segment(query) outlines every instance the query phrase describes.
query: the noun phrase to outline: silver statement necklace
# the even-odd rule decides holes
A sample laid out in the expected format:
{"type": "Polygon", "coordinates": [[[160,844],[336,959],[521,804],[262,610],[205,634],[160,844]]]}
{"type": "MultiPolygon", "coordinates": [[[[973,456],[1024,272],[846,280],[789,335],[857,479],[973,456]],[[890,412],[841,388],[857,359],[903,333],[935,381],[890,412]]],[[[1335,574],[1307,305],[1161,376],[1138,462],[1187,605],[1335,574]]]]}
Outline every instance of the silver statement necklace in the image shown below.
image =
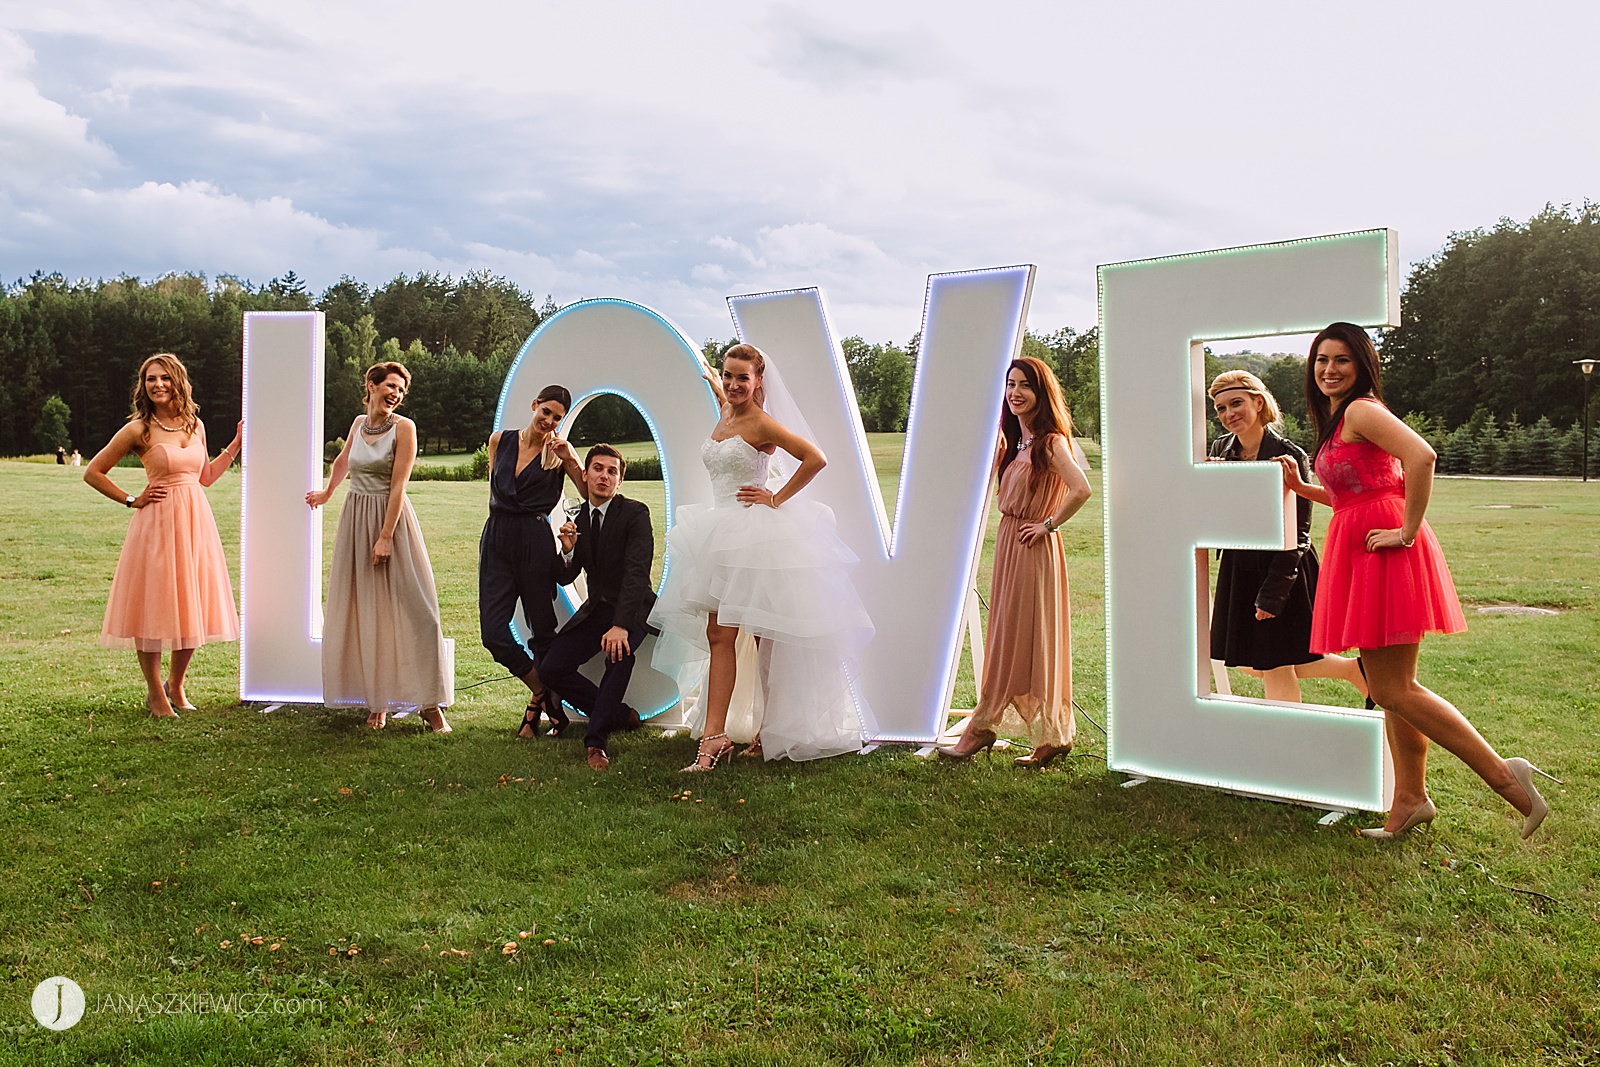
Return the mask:
{"type": "Polygon", "coordinates": [[[375,426],[368,419],[364,419],[361,428],[364,433],[375,436],[380,435],[388,430],[395,423],[395,416],[391,411],[383,421],[375,426]]]}

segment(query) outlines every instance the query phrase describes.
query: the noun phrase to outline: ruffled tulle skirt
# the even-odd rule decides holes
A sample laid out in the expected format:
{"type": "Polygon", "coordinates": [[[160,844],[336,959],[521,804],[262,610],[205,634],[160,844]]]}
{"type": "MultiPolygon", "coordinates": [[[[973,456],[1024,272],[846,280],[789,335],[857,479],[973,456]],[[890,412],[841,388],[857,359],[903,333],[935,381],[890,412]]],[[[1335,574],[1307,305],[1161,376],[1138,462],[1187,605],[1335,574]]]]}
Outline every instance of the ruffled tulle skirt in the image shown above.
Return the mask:
{"type": "Polygon", "coordinates": [[[859,750],[869,715],[854,683],[857,652],[873,636],[873,625],[848,575],[859,559],[837,535],[832,510],[814,501],[790,500],[780,508],[695,505],[680,507],[667,538],[666,581],[649,622],[661,630],[652,660],[653,668],[676,678],[696,737],[704,730],[704,681],[709,663],[708,616],[715,612],[721,625],[740,627],[741,657],[728,731],[735,740],[747,740],[759,731],[766,758],[811,759],[859,750]]]}
{"type": "Polygon", "coordinates": [[[1373,648],[1418,643],[1426,632],[1458,633],[1467,627],[1440,545],[1425,521],[1411,547],[1366,551],[1366,536],[1372,529],[1393,529],[1402,526],[1405,502],[1399,494],[1387,494],[1336,506],[1329,524],[1316,595],[1309,650],[1315,653],[1338,653],[1353,648],[1373,648]]]}

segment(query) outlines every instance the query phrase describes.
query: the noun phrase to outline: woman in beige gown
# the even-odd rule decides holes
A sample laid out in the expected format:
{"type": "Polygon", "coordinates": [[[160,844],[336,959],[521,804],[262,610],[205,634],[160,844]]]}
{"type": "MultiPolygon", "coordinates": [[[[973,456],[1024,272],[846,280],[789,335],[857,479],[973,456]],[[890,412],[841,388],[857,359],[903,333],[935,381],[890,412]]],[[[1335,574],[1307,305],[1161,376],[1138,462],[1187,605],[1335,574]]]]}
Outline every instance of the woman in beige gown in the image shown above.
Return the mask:
{"type": "Polygon", "coordinates": [[[1075,733],[1071,693],[1070,613],[1065,555],[1055,531],[1082,507],[1092,493],[1086,477],[1071,455],[1072,426],[1058,382],[1048,365],[1029,356],[1012,361],[1008,371],[996,462],[999,479],[998,502],[1002,517],[997,533],[985,661],[978,703],[957,744],[939,749],[940,756],[963,760],[995,744],[998,724],[1007,708],[1012,706],[1030,729],[1033,752],[1014,761],[1021,766],[1042,767],[1071,749],[1075,733]]]}
{"type": "Polygon", "coordinates": [[[330,707],[366,708],[368,727],[382,729],[389,714],[406,715],[417,711],[434,732],[451,732],[441,709],[451,702],[451,688],[435,584],[421,529],[405,491],[417,451],[416,424],[394,412],[409,388],[410,374],[399,362],[382,362],[366,371],[366,412],[351,426],[344,449],[333,464],[326,488],[309,492],[305,501],[314,508],[326,503],[348,472],[351,483],[337,529],[329,577],[322,646],[324,704],[330,707]]]}

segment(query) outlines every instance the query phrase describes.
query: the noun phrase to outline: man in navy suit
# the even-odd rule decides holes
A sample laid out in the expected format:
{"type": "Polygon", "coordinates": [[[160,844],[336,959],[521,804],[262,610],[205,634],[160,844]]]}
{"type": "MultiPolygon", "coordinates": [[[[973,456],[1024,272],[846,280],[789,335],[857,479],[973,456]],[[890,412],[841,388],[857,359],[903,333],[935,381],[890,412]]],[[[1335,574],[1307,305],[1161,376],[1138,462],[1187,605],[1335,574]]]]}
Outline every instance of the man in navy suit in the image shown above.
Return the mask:
{"type": "Polygon", "coordinates": [[[587,452],[584,473],[587,502],[575,521],[566,522],[559,531],[562,553],[556,581],[569,585],[582,570],[587,576],[587,600],[559,631],[539,664],[539,676],[556,694],[588,717],[585,745],[587,764],[596,771],[607,770],[610,760],[606,745],[612,731],[638,727],[637,713],[623,703],[638,647],[646,635],[646,620],[656,598],[649,578],[654,552],[654,540],[648,506],[618,494],[627,461],[609,444],[597,444],[587,452]],[[605,653],[606,665],[599,687],[579,673],[579,667],[598,653],[605,653]]]}

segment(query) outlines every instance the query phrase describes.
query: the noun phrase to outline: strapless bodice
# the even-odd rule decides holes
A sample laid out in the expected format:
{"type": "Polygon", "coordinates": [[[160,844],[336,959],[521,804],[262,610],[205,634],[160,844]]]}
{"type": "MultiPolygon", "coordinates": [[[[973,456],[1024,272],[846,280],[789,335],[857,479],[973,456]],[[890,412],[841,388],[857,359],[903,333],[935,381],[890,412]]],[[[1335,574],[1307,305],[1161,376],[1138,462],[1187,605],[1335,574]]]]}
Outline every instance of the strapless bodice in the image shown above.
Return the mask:
{"type": "Polygon", "coordinates": [[[736,500],[738,490],[745,486],[766,486],[770,457],[737,435],[720,441],[708,437],[702,447],[702,460],[711,478],[714,505],[718,507],[743,506],[736,500]]]}
{"type": "Polygon", "coordinates": [[[148,448],[140,458],[151,484],[168,487],[186,483],[198,485],[200,473],[207,459],[206,453],[197,436],[192,436],[186,445],[179,446],[166,442],[154,444],[148,448]]]}

